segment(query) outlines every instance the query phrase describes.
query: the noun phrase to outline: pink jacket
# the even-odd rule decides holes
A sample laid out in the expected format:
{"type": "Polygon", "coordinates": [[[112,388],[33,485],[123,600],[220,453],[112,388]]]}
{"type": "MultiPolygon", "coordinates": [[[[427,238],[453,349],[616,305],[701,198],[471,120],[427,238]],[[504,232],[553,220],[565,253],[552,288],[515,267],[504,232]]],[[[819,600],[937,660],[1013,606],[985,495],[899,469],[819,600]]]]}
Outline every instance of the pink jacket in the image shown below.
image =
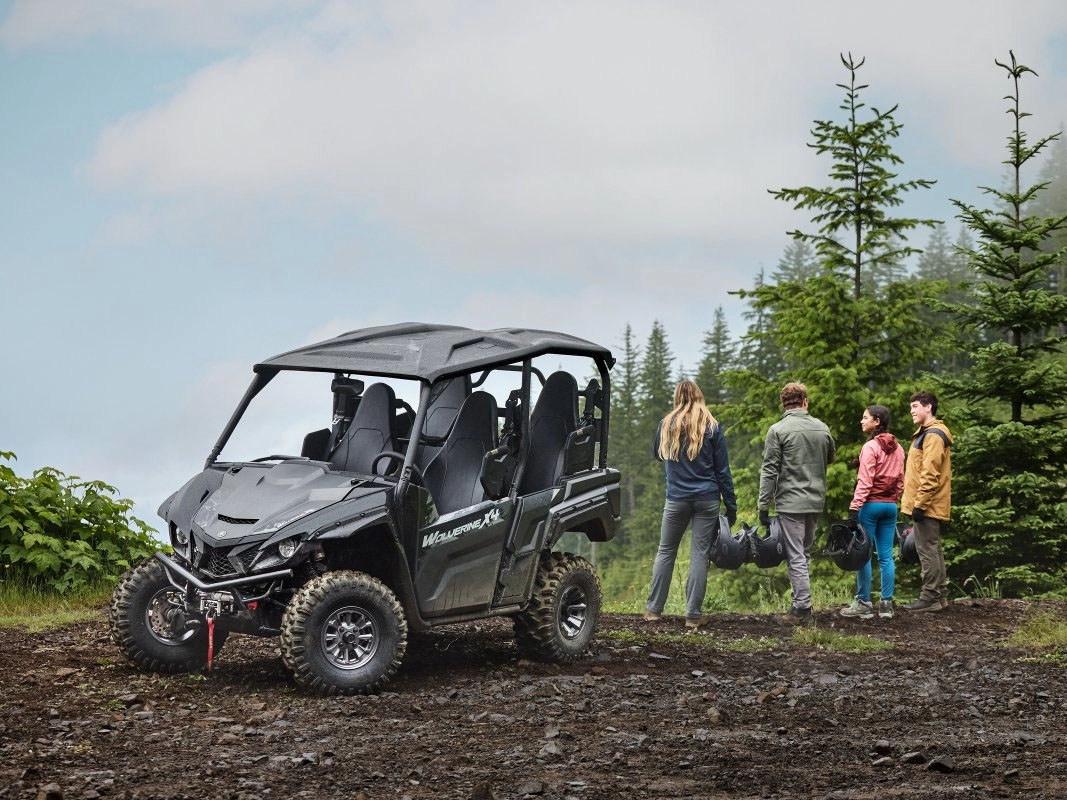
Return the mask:
{"type": "Polygon", "coordinates": [[[861,450],[859,470],[855,490],[850,509],[859,510],[865,502],[897,502],[902,494],[904,482],[904,451],[891,433],[881,433],[864,444],[861,450]]]}

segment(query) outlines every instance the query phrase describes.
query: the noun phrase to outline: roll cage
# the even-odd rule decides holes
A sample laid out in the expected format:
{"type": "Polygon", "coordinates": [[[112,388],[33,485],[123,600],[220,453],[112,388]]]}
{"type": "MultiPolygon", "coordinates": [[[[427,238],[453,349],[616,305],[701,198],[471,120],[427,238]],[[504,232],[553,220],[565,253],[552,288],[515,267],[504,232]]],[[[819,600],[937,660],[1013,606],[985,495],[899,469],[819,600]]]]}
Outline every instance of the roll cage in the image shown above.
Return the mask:
{"type": "Polygon", "coordinates": [[[598,466],[606,469],[610,412],[610,369],[615,362],[607,349],[575,337],[547,331],[515,329],[481,331],[451,326],[405,324],[353,331],[331,339],[277,356],[254,366],[254,377],[205,461],[205,470],[213,466],[252,401],[282,371],[307,371],[333,374],[336,379],[350,379],[352,375],[419,380],[419,400],[396,479],[395,500],[401,502],[419,468],[416,463],[434,391],[453,378],[469,377],[472,390],[482,386],[492,372],[500,371],[521,373],[518,403],[520,432],[513,474],[508,476],[508,492],[513,498],[522,486],[530,460],[532,437],[530,432],[532,379],[537,378],[543,388],[549,379],[531,362],[541,355],[566,355],[588,357],[596,364],[600,386],[589,385],[578,395],[585,398],[584,417],[577,423],[591,442],[599,443],[598,466]]]}

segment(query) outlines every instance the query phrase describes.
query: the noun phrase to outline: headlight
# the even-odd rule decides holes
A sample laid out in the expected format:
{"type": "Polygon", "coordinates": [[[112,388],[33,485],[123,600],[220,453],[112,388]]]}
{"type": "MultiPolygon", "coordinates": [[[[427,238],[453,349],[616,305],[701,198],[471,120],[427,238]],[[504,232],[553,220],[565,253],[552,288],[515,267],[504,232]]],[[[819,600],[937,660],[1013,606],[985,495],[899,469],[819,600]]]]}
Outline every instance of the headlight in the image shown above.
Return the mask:
{"type": "Polygon", "coordinates": [[[172,524],[171,527],[174,538],[179,545],[184,546],[188,544],[189,540],[188,534],[172,524]]]}
{"type": "Polygon", "coordinates": [[[298,542],[294,537],[281,542],[277,546],[278,554],[284,559],[290,559],[295,553],[298,546],[298,542]]]}

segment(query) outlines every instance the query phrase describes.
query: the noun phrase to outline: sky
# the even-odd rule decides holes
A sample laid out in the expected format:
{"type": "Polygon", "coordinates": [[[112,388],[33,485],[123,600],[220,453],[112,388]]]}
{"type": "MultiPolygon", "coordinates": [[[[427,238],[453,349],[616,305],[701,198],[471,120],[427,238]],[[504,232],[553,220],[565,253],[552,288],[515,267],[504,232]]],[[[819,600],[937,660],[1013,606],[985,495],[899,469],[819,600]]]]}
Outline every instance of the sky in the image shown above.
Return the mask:
{"type": "Polygon", "coordinates": [[[1057,131],[1067,118],[1067,4],[1060,2],[762,2],[451,2],[349,2],[285,0],[7,0],[0,3],[0,311],[0,451],[15,451],[20,475],[45,465],[116,485],[151,525],[157,504],[196,472],[248,383],[255,361],[350,329],[402,321],[559,329],[617,349],[627,323],[641,340],[659,319],[682,366],[694,367],[716,307],[723,305],[734,336],[743,332],[743,304],[729,292],[748,287],[761,267],[772,271],[794,228],[810,229],[806,215],[771,197],[769,189],[826,182],[826,166],[807,145],[813,119],[840,118],[841,52],[864,58],[865,100],[875,108],[897,106],[902,177],[937,179],[934,189],[908,195],[900,213],[947,220],[957,230],[950,198],[981,202],[978,186],[999,184],[1009,123],[1002,98],[1011,87],[993,59],[1007,60],[1009,49],[1040,74],[1023,82],[1023,102],[1033,134],[1057,131]]]}

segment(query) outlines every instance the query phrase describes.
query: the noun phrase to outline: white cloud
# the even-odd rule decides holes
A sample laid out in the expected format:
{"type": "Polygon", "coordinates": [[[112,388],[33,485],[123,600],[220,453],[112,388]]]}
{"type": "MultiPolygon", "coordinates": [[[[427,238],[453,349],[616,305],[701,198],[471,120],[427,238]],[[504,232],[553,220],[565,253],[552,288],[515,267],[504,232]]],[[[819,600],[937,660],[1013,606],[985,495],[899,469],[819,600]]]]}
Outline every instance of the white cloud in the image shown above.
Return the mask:
{"type": "MultiPolygon", "coordinates": [[[[349,202],[458,266],[511,260],[562,263],[565,269],[601,254],[644,248],[751,244],[804,221],[765,192],[768,187],[820,181],[820,167],[804,144],[811,118],[839,99],[831,84],[845,78],[836,53],[850,48],[869,57],[861,77],[873,84],[867,99],[900,101],[906,135],[920,138],[958,164],[996,165],[1004,133],[1000,96],[1006,86],[991,62],[1014,44],[1035,66],[1048,59],[1047,37],[1065,27],[1067,8],[1048,2],[1024,15],[995,3],[898,4],[893,15],[877,19],[833,3],[725,8],[720,4],[539,3],[490,5],[441,3],[385,6],[381,15],[349,12],[344,5],[328,4],[301,28],[197,72],[167,103],[129,115],[104,131],[87,173],[101,186],[209,205],[297,195],[314,203],[349,202]]],[[[1029,107],[1048,111],[1064,85],[1059,76],[1028,82],[1029,107]]]]}

